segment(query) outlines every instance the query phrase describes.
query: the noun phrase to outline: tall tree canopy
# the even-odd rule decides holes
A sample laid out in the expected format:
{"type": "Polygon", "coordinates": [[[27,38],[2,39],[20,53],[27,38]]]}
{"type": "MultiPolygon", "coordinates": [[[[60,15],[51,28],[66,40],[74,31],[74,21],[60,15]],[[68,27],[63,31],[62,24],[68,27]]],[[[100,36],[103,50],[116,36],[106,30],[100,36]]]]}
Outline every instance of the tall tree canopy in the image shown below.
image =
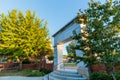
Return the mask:
{"type": "Polygon", "coordinates": [[[43,22],[43,20],[38,18],[35,13],[31,13],[31,11],[27,10],[25,16],[21,11],[13,10],[7,13],[9,14],[5,16],[5,13],[1,14],[0,21],[0,50],[1,54],[8,55],[12,55],[12,57],[22,59],[26,57],[31,57],[31,56],[43,54],[49,51],[52,51],[51,46],[51,41],[49,37],[48,38],[49,32],[47,28],[46,29],[47,23],[48,22],[43,22]]]}
{"type": "MultiPolygon", "coordinates": [[[[113,3],[112,0],[108,0],[104,3],[103,4],[99,2],[94,2],[96,1],[92,0],[89,2],[89,8],[83,11],[79,11],[81,12],[78,14],[77,22],[81,24],[85,24],[86,26],[82,28],[82,33],[78,34],[75,31],[74,34],[74,38],[77,42],[76,49],[82,50],[84,54],[83,55],[80,59],[86,63],[88,65],[99,63],[101,63],[105,64],[107,68],[109,67],[111,73],[113,71],[114,65],[116,62],[117,60],[118,62],[120,57],[115,60],[114,60],[115,55],[120,55],[120,2],[117,0],[115,0],[113,3]],[[110,67],[111,65],[111,69],[110,67]]],[[[113,79],[115,80],[115,78],[113,79]]]]}

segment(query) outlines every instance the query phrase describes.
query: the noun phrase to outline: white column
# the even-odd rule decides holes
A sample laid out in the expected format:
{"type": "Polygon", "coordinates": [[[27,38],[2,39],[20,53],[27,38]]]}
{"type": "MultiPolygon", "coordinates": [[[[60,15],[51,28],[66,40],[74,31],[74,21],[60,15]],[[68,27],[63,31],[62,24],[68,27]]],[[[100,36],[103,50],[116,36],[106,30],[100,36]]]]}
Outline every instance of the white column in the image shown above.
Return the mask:
{"type": "Polygon", "coordinates": [[[54,69],[61,70],[59,69],[63,68],[63,59],[62,54],[63,56],[63,44],[58,44],[58,45],[54,47],[54,69]]]}
{"type": "Polygon", "coordinates": [[[57,52],[58,56],[57,54],[58,58],[58,67],[57,68],[58,70],[63,68],[63,44],[58,44],[57,46],[57,50],[58,54],[57,52]]]}
{"type": "Polygon", "coordinates": [[[58,61],[58,57],[57,54],[58,56],[57,51],[57,46],[58,45],[54,46],[54,69],[58,68],[57,67],[58,61]]]}

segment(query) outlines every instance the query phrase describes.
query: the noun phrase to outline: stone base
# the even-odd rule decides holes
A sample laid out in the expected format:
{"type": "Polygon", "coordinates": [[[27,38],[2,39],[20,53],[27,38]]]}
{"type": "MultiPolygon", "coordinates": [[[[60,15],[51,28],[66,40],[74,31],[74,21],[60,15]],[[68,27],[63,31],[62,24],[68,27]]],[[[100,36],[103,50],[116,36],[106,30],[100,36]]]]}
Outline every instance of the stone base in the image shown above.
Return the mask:
{"type": "Polygon", "coordinates": [[[77,71],[78,73],[87,77],[88,80],[89,78],[89,73],[87,68],[78,68],[77,71]]]}

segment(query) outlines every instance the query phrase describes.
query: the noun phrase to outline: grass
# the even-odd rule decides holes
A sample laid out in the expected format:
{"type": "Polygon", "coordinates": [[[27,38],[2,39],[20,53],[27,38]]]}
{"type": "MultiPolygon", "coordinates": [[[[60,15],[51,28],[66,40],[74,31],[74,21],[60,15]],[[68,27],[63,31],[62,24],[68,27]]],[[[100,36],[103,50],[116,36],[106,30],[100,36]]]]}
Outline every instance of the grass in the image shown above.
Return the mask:
{"type": "Polygon", "coordinates": [[[68,67],[66,66],[70,66],[73,67],[78,65],[74,63],[64,63],[64,66],[68,67]]]}
{"type": "Polygon", "coordinates": [[[38,71],[40,70],[33,70],[27,69],[29,70],[16,71],[10,71],[0,72],[0,76],[44,76],[46,74],[43,72],[38,71]]]}
{"type": "MultiPolygon", "coordinates": [[[[27,69],[28,70],[16,71],[10,71],[0,72],[0,76],[44,76],[46,74],[50,73],[52,71],[44,69],[39,70],[35,70],[27,69]]],[[[78,66],[74,63],[64,63],[65,68],[66,67],[70,67],[69,66],[71,67],[78,66]]]]}
{"type": "Polygon", "coordinates": [[[21,71],[10,71],[0,72],[0,76],[25,76],[30,72],[32,71],[29,70],[25,70],[21,71]]]}

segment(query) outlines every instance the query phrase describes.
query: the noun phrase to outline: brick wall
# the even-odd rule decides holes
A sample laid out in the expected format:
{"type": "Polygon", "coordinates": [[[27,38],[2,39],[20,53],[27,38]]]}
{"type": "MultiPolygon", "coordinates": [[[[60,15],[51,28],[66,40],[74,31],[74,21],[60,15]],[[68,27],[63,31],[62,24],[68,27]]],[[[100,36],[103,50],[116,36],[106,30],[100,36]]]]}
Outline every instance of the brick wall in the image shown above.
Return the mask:
{"type": "Polygon", "coordinates": [[[104,64],[98,64],[94,65],[91,65],[91,70],[94,72],[105,72],[106,74],[106,69],[104,64]]]}
{"type": "Polygon", "coordinates": [[[44,69],[53,70],[53,63],[48,63],[50,64],[43,62],[40,64],[22,64],[22,68],[23,70],[26,69],[35,69],[35,70],[39,69],[44,68],[44,69]]]}
{"type": "MultiPolygon", "coordinates": [[[[109,73],[109,70],[108,72],[104,64],[97,64],[95,65],[91,65],[91,70],[94,72],[102,72],[109,73]]],[[[115,67],[114,71],[115,69],[115,73],[116,72],[120,70],[120,66],[116,66],[118,67],[115,67]]]]}
{"type": "Polygon", "coordinates": [[[50,70],[53,70],[53,65],[55,64],[51,63],[46,63],[45,59],[44,62],[43,60],[39,67],[40,69],[43,68],[50,70]]]}
{"type": "Polygon", "coordinates": [[[19,63],[0,63],[0,70],[1,68],[0,72],[1,71],[14,70],[19,70],[19,63]]]}
{"type": "Polygon", "coordinates": [[[35,64],[22,64],[22,68],[23,70],[28,69],[37,69],[37,65],[35,64]]]}
{"type": "MultiPolygon", "coordinates": [[[[23,70],[28,69],[34,69],[35,70],[43,68],[50,70],[53,70],[53,63],[46,63],[46,61],[44,61],[40,64],[33,64],[35,63],[29,64],[22,64],[22,68],[23,70]]],[[[0,71],[14,70],[20,70],[20,63],[0,63],[0,71]]]]}

